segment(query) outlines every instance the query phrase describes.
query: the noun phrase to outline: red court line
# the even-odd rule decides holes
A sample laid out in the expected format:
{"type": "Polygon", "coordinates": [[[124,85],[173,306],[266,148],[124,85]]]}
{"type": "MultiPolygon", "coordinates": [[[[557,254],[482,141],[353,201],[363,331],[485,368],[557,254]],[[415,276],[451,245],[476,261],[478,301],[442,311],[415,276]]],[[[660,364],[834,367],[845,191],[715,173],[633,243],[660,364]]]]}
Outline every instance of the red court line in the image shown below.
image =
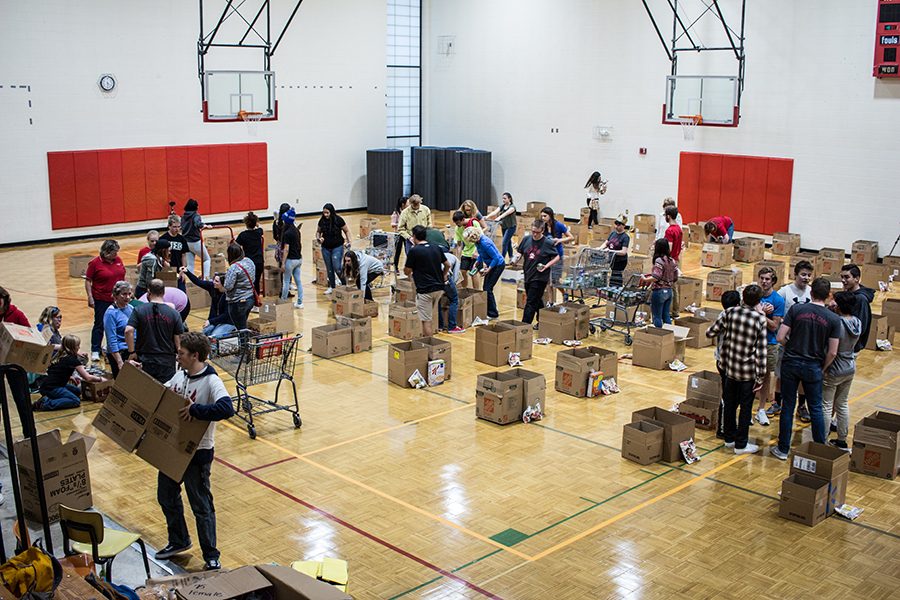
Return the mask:
{"type": "Polygon", "coordinates": [[[292,456],[282,459],[269,463],[257,466],[243,471],[244,474],[249,473],[267,468],[273,466],[294,460],[296,460],[296,457],[292,456]]]}
{"type": "Polygon", "coordinates": [[[339,524],[381,545],[434,571],[447,578],[458,582],[488,598],[502,600],[502,598],[478,586],[411,553],[324,510],[301,499],[278,487],[216,456],[216,461],[278,494],[321,515],[326,518],[339,524]]]}

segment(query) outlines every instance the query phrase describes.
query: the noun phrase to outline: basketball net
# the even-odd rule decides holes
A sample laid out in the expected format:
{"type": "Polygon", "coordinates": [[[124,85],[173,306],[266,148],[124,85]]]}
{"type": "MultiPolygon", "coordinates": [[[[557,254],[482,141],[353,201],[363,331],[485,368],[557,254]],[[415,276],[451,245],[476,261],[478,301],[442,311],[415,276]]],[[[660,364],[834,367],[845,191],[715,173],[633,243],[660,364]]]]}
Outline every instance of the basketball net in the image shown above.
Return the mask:
{"type": "Polygon", "coordinates": [[[249,135],[256,137],[257,133],[257,127],[262,118],[265,113],[259,112],[250,112],[242,110],[238,114],[239,118],[245,122],[247,126],[247,130],[249,135]]]}
{"type": "Polygon", "coordinates": [[[679,115],[678,120],[683,128],[683,140],[693,140],[696,126],[702,123],[702,116],[698,114],[699,115],[679,115]]]}

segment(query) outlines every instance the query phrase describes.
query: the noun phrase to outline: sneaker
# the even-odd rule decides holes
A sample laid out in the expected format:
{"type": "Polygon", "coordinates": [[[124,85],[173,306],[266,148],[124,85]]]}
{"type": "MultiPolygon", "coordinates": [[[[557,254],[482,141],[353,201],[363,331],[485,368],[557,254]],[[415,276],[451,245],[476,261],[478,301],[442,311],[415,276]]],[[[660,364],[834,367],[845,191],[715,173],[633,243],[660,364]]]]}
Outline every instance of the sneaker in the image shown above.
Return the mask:
{"type": "Polygon", "coordinates": [[[769,426],[770,424],[769,420],[766,413],[766,409],[759,409],[757,412],[756,419],[759,424],[763,426],[769,426]]]}
{"type": "Polygon", "coordinates": [[[800,421],[804,423],[810,423],[811,421],[809,410],[806,406],[801,406],[797,411],[797,416],[800,421]]]}
{"type": "Polygon", "coordinates": [[[448,334],[458,334],[463,333],[467,330],[458,326],[455,327],[447,331],[448,334]]]}
{"type": "Polygon", "coordinates": [[[781,404],[775,401],[771,406],[766,409],[766,415],[769,417],[778,416],[781,412],[781,404]]]}
{"type": "Polygon", "coordinates": [[[725,448],[732,449],[734,448],[735,444],[734,442],[726,442],[724,445],[725,448]]]}
{"type": "Polygon", "coordinates": [[[743,448],[739,449],[735,448],[733,452],[737,455],[746,454],[753,454],[759,451],[759,446],[755,444],[749,443],[743,448]]]}
{"type": "Polygon", "coordinates": [[[829,441],[829,444],[846,452],[851,451],[847,444],[845,440],[833,439],[829,441]]]}
{"type": "Polygon", "coordinates": [[[330,287],[326,289],[324,293],[327,295],[331,295],[333,291],[334,290],[330,287]]]}
{"type": "Polygon", "coordinates": [[[253,306],[250,312],[253,313],[259,313],[259,307],[255,306],[253,306]]]}
{"type": "Polygon", "coordinates": [[[91,354],[91,361],[94,362],[99,362],[100,358],[99,352],[93,351],[91,354]]]}
{"type": "Polygon", "coordinates": [[[294,303],[294,308],[301,309],[305,308],[304,307],[303,303],[294,303]]]}
{"type": "Polygon", "coordinates": [[[161,549],[155,554],[155,558],[160,560],[167,559],[182,553],[186,552],[192,548],[192,543],[189,542],[186,546],[180,547],[170,543],[161,549]]]}
{"type": "Polygon", "coordinates": [[[221,570],[221,564],[219,559],[210,559],[205,561],[203,570],[207,571],[216,570],[221,570]]]}
{"type": "Polygon", "coordinates": [[[788,457],[788,454],[781,451],[775,446],[770,449],[770,455],[782,461],[786,461],[788,457]]]}

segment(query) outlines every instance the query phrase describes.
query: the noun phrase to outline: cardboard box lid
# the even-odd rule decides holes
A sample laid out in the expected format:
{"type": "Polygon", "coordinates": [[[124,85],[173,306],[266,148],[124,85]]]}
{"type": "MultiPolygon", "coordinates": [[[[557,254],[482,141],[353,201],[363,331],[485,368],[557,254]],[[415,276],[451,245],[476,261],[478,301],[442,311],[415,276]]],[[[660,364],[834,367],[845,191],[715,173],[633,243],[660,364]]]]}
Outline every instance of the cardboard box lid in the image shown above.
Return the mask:
{"type": "Polygon", "coordinates": [[[663,324],[662,329],[668,330],[673,332],[675,341],[678,342],[687,341],[685,340],[693,339],[690,335],[690,328],[672,324],[663,324]]]}
{"type": "MultiPolygon", "coordinates": [[[[646,345],[654,346],[670,344],[674,344],[675,338],[675,334],[674,330],[651,327],[649,327],[635,331],[633,337],[633,344],[635,345],[648,346],[646,345]]],[[[684,330],[687,328],[680,328],[684,330]]]]}
{"type": "Polygon", "coordinates": [[[623,435],[626,437],[643,438],[659,436],[661,441],[665,430],[660,426],[648,420],[641,420],[623,425],[623,435]]]}
{"type": "Polygon", "coordinates": [[[245,566],[229,572],[219,574],[181,588],[176,589],[177,597],[187,600],[208,600],[212,598],[219,600],[228,600],[240,597],[251,592],[263,590],[272,587],[272,583],[256,568],[252,566],[245,566]]]}
{"type": "Polygon", "coordinates": [[[255,568],[274,586],[276,600],[352,600],[351,596],[341,591],[334,586],[306,575],[288,567],[276,565],[259,565],[255,568]]]}
{"type": "MultiPolygon", "coordinates": [[[[85,456],[90,450],[97,439],[75,431],[71,432],[66,442],[62,442],[61,432],[58,428],[50,431],[38,434],[36,439],[38,448],[42,456],[48,455],[52,452],[60,450],[66,451],[70,448],[83,443],[85,456]]],[[[24,438],[14,442],[14,450],[17,462],[23,467],[32,470],[34,469],[33,455],[31,448],[30,438],[24,438]]]]}
{"type": "Polygon", "coordinates": [[[556,359],[556,366],[559,367],[581,370],[597,370],[599,366],[600,357],[587,349],[575,348],[571,348],[558,351],[556,359]]]}
{"type": "Polygon", "coordinates": [[[804,442],[793,451],[790,462],[790,472],[811,475],[822,478],[830,479],[849,470],[850,455],[842,450],[830,445],[813,442],[804,442]]]}

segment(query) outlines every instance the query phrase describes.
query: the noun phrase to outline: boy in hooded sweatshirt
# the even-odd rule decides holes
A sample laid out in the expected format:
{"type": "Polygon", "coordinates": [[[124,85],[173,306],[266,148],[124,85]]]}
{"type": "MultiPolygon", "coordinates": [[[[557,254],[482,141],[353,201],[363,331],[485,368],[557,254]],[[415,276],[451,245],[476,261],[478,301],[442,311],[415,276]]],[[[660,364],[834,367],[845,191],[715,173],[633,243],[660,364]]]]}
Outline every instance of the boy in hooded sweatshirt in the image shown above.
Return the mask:
{"type": "Polygon", "coordinates": [[[853,292],[844,291],[833,294],[837,314],[841,317],[842,330],[836,357],[825,374],[823,381],[823,411],[827,420],[834,410],[837,421],[837,439],[832,439],[829,443],[843,450],[848,450],[846,439],[848,434],[850,417],[848,400],[850,388],[855,374],[855,347],[862,331],[862,323],[855,314],[860,300],[853,292]]]}
{"type": "Polygon", "coordinates": [[[185,520],[180,485],[183,481],[195,519],[206,570],[220,569],[220,554],[216,546],[216,526],[215,511],[210,486],[211,465],[213,461],[215,421],[226,419],[234,414],[232,401],[223,383],[212,366],[206,364],[211,344],[206,336],[197,332],[187,332],[180,337],[177,359],[181,369],[165,385],[185,398],[185,405],[180,411],[183,419],[189,421],[194,419],[212,422],[199,442],[197,450],[180,483],[159,472],[157,498],[166,519],[169,543],[156,554],[156,559],[166,559],[189,550],[192,545],[185,520]]]}
{"type": "Polygon", "coordinates": [[[852,293],[856,298],[856,305],[852,314],[860,320],[861,332],[854,346],[854,352],[858,353],[867,346],[871,323],[871,304],[874,299],[875,291],[860,284],[861,272],[858,266],[854,264],[846,264],[841,269],[840,276],[845,292],[852,293]]]}

